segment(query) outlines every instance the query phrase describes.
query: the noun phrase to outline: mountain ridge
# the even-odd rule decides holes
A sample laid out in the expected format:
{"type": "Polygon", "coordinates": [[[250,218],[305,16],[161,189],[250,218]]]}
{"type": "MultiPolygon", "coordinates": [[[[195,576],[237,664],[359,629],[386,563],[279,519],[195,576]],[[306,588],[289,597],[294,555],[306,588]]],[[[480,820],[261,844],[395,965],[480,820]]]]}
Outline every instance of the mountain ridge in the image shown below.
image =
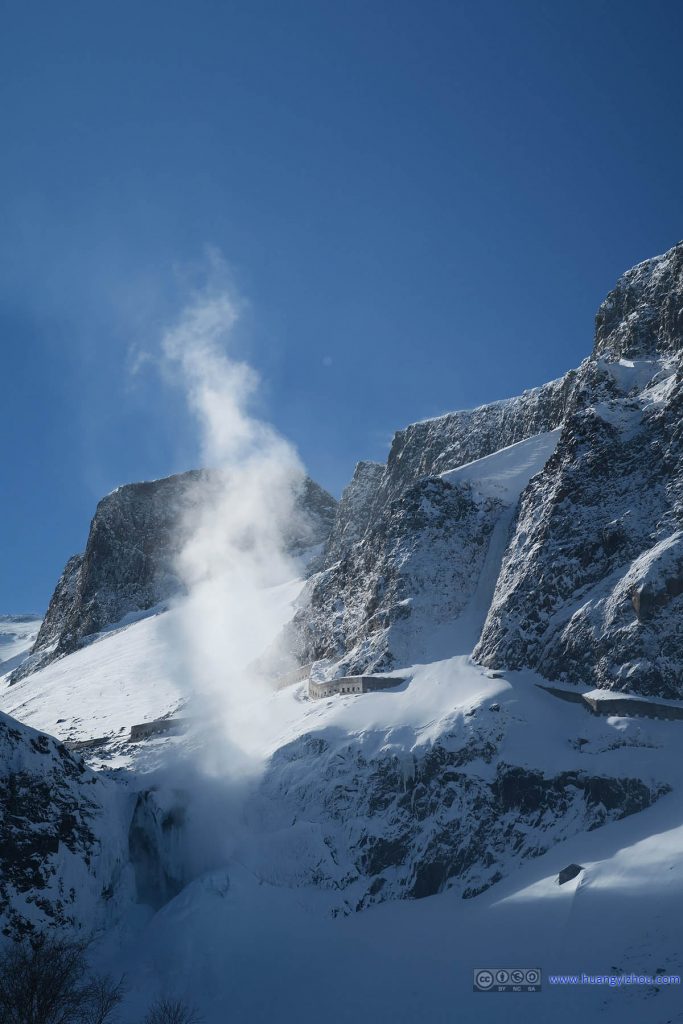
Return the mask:
{"type": "MultiPolygon", "coordinates": [[[[0,708],[59,737],[57,741],[0,717],[0,739],[9,736],[0,766],[9,803],[3,810],[23,859],[0,894],[4,923],[12,934],[46,923],[81,930],[94,920],[132,950],[129,968],[143,989],[163,964],[179,961],[200,993],[205,962],[253,925],[252,910],[277,926],[309,976],[326,970],[310,957],[309,928],[346,948],[339,936],[360,936],[362,958],[372,962],[401,941],[414,965],[424,944],[443,959],[450,993],[455,966],[430,938],[428,921],[447,920],[461,962],[481,967],[493,947],[543,958],[548,948],[585,966],[586,949],[602,949],[607,963],[661,971],[683,939],[675,908],[682,890],[680,719],[647,717],[647,702],[624,701],[617,714],[591,714],[586,701],[566,699],[587,687],[680,702],[683,692],[683,342],[676,310],[683,243],[622,277],[598,321],[594,351],[576,370],[522,396],[412,425],[397,433],[387,464],[360,462],[338,505],[322,500],[318,551],[301,581],[265,594],[274,651],[295,659],[321,679],[400,668],[401,681],[388,690],[310,700],[302,672],[280,688],[242,686],[221,705],[199,700],[168,650],[182,625],[183,603],[98,636],[74,634],[75,647],[0,690],[0,708]],[[134,742],[130,726],[174,719],[181,728],[134,742]],[[633,899],[642,908],[656,902],[646,933],[628,917],[633,899]],[[417,942],[396,930],[414,920],[426,922],[417,942]],[[572,860],[583,867],[561,888],[557,874],[572,860]],[[65,899],[60,873],[68,861],[75,894],[65,899]],[[55,792],[59,815],[44,801],[45,784],[55,792]],[[196,960],[186,961],[188,929],[196,944],[196,960]],[[320,923],[341,917],[345,927],[324,932],[320,923]],[[78,744],[90,767],[62,744],[78,744]],[[298,946],[289,924],[303,918],[298,946]],[[504,922],[502,934],[490,934],[489,921],[504,922]],[[250,919],[235,929],[236,906],[250,919]],[[600,947],[607,920],[619,921],[600,947]]],[[[83,563],[79,555],[56,592],[53,623],[67,626],[83,563]]],[[[221,973],[211,1024],[224,1020],[224,994],[233,983],[221,973]]],[[[633,1019],[642,1019],[666,998],[648,989],[633,1019]]],[[[547,1005],[521,1009],[515,1019],[548,1020],[547,1005]]],[[[381,992],[365,981],[383,1009],[393,984],[391,966],[381,992]]],[[[575,1019],[577,1006],[557,1002],[558,1019],[575,1019]]],[[[165,580],[163,555],[145,580],[165,580]]],[[[109,587],[98,607],[113,616],[109,587]]],[[[133,578],[125,548],[125,579],[133,578]]]]}
{"type": "MultiPolygon", "coordinates": [[[[69,559],[55,588],[39,633],[28,657],[10,676],[10,684],[77,649],[90,638],[120,622],[125,616],[150,610],[183,592],[184,586],[177,569],[178,556],[192,528],[194,510],[206,498],[205,489],[219,485],[219,475],[209,470],[192,470],[168,477],[119,486],[100,500],[91,523],[84,552],[69,559]]],[[[293,558],[300,558],[321,545],[330,533],[336,500],[307,476],[300,484],[296,501],[296,519],[286,540],[288,550],[293,558]]]]}

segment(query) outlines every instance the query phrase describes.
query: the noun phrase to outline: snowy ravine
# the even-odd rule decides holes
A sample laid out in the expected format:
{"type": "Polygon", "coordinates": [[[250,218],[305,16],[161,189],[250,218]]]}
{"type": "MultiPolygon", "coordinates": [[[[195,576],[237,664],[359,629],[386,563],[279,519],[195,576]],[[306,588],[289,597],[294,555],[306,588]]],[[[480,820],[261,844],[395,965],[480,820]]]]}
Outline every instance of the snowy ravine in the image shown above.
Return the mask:
{"type": "Polygon", "coordinates": [[[176,992],[200,1008],[209,1024],[238,1022],[519,1021],[683,1022],[683,987],[553,987],[550,974],[679,973],[683,934],[683,763],[683,632],[683,472],[683,244],[627,273],[598,311],[595,351],[575,372],[519,397],[413,425],[396,434],[387,464],[361,463],[338,505],[313,484],[307,497],[315,529],[290,545],[310,556],[302,576],[263,594],[266,651],[250,652],[269,677],[255,681],[242,663],[227,665],[223,689],[197,690],[177,646],[188,624],[186,599],[167,574],[177,540],[161,493],[178,491],[178,478],[118,491],[100,506],[85,553],[64,571],[31,661],[0,667],[2,814],[0,909],[5,936],[53,925],[95,934],[94,960],[129,979],[123,1021],[135,1024],[158,992],[176,992]],[[544,975],[541,993],[505,997],[472,992],[474,967],[540,967],[544,975]],[[379,692],[310,699],[307,676],[327,680],[366,673],[390,673],[400,681],[379,692]],[[580,695],[597,689],[599,698],[624,696],[617,713],[592,714],[580,695]],[[574,861],[583,870],[561,887],[557,872],[574,861]],[[645,717],[634,695],[651,701],[645,717]],[[146,554],[138,580],[137,550],[146,554]]]}

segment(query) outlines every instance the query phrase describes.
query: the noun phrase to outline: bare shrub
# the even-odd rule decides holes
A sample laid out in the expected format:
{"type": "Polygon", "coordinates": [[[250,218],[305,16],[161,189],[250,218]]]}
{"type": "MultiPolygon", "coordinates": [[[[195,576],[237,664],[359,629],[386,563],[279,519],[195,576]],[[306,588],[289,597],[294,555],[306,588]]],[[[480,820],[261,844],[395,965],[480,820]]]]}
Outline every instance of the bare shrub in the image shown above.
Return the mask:
{"type": "Polygon", "coordinates": [[[163,997],[157,1000],[149,1010],[144,1020],[144,1024],[201,1024],[202,1019],[194,1008],[176,998],[163,997]]]}
{"type": "Polygon", "coordinates": [[[41,934],[29,940],[7,946],[0,954],[0,1024],[104,1024],[112,1019],[112,1014],[123,998],[123,983],[115,984],[109,977],[90,974],[86,956],[87,944],[45,934],[41,934]]]}

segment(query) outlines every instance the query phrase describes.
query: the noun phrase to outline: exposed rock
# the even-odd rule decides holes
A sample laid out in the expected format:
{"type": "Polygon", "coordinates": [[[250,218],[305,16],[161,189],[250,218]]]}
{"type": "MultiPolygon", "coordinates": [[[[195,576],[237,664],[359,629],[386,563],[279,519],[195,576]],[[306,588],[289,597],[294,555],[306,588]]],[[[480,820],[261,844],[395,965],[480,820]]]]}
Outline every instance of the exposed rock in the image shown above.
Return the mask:
{"type": "Polygon", "coordinates": [[[297,497],[295,518],[285,538],[287,549],[292,556],[306,559],[317,552],[328,540],[335,521],[338,503],[328,492],[307,476],[303,481],[297,497]]]}
{"type": "Polygon", "coordinates": [[[562,885],[578,876],[584,868],[580,865],[573,863],[568,865],[558,873],[558,884],[562,885]]]}
{"type": "Polygon", "coordinates": [[[583,830],[591,830],[644,809],[669,790],[667,785],[650,786],[636,778],[612,778],[572,770],[552,775],[504,762],[498,753],[506,728],[499,714],[492,725],[471,724],[443,735],[436,744],[415,749],[406,759],[389,753],[368,759],[358,745],[305,736],[276,752],[253,811],[255,821],[269,820],[272,828],[258,839],[269,852],[262,868],[265,880],[274,882],[273,871],[283,871],[294,843],[297,855],[290,869],[296,872],[295,884],[313,884],[337,891],[340,911],[354,911],[385,900],[422,898],[452,887],[464,898],[474,897],[498,881],[524,859],[544,854],[551,846],[583,830]]]}
{"type": "Polygon", "coordinates": [[[342,496],[321,567],[328,567],[340,558],[374,526],[389,503],[422,479],[451,470],[532,436],[558,428],[571,410],[584,404],[596,388],[607,395],[616,393],[616,386],[611,376],[596,362],[586,360],[580,367],[545,385],[524,392],[521,396],[494,402],[470,410],[458,411],[410,425],[395,433],[386,465],[370,462],[359,462],[353,478],[342,496]]]}
{"type": "Polygon", "coordinates": [[[467,485],[454,486],[439,478],[429,478],[412,487],[401,497],[391,502],[360,543],[355,544],[339,561],[310,580],[300,608],[288,630],[290,644],[302,664],[323,660],[328,661],[330,675],[353,675],[386,670],[422,659],[433,660],[440,655],[435,646],[443,646],[443,657],[447,652],[449,629],[473,593],[487,550],[490,535],[503,506],[496,500],[477,501],[467,485]]]}
{"type": "Polygon", "coordinates": [[[385,471],[385,466],[381,463],[362,461],[357,464],[353,478],[344,491],[338,505],[331,533],[325,550],[324,561],[327,566],[337,561],[356,543],[361,539],[371,524],[376,495],[385,471]]]}
{"type": "Polygon", "coordinates": [[[584,405],[597,390],[606,395],[616,393],[615,382],[599,363],[586,359],[577,370],[571,370],[561,378],[525,392],[520,396],[490,403],[473,409],[449,413],[443,416],[412,424],[394,435],[385,472],[377,490],[373,513],[423,477],[439,474],[481,458],[537,434],[548,432],[560,426],[571,411],[584,405]]]}
{"type": "Polygon", "coordinates": [[[624,274],[599,308],[596,318],[596,332],[594,354],[612,359],[623,357],[645,359],[653,356],[679,353],[683,347],[683,241],[666,253],[638,264],[624,274]]]}
{"type": "Polygon", "coordinates": [[[680,697],[683,674],[683,639],[678,625],[683,611],[683,473],[681,425],[683,410],[683,380],[678,366],[653,361],[644,387],[610,403],[596,405],[568,419],[555,454],[523,495],[512,540],[505,556],[492,606],[474,657],[490,667],[532,667],[550,679],[559,679],[662,697],[680,697]]]}
{"type": "MultiPolygon", "coordinates": [[[[142,613],[183,591],[177,569],[177,557],[187,538],[193,522],[192,510],[203,500],[204,489],[213,487],[218,476],[207,471],[192,471],[160,480],[121,486],[100,501],[91,524],[85,552],[69,559],[55,590],[31,654],[9,679],[14,682],[57,658],[76,650],[95,635],[132,614],[142,613]]],[[[297,498],[297,514],[286,539],[292,557],[304,557],[309,550],[319,550],[329,536],[336,509],[336,501],[316,483],[306,477],[297,498]]]]}
{"type": "Polygon", "coordinates": [[[126,813],[124,802],[115,787],[87,769],[80,758],[71,754],[63,744],[0,713],[0,913],[4,934],[17,936],[47,924],[92,929],[106,920],[106,903],[116,895],[124,899],[130,895],[122,828],[126,813]]]}
{"type": "Polygon", "coordinates": [[[164,795],[147,789],[138,795],[128,835],[128,847],[130,860],[135,872],[136,894],[137,901],[158,909],[180,892],[186,881],[183,859],[183,841],[188,795],[173,791],[164,795]]]}

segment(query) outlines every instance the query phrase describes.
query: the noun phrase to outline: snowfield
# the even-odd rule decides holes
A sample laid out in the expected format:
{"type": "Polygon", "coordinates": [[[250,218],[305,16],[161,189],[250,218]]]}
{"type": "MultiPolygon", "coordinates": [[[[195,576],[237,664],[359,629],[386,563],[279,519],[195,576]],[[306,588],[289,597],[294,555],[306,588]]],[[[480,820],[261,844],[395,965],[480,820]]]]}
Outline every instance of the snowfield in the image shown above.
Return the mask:
{"type": "MultiPolygon", "coordinates": [[[[96,953],[103,965],[125,972],[130,984],[125,1019],[136,1020],[157,992],[169,988],[200,1006],[209,1024],[237,1021],[331,1022],[436,1020],[575,1021],[577,1013],[608,1022],[683,1020],[680,988],[552,986],[549,974],[615,974],[613,967],[645,974],[680,971],[675,950],[683,948],[683,924],[677,909],[683,896],[683,767],[677,754],[682,723],[644,719],[596,718],[538,688],[533,673],[513,673],[494,679],[464,656],[412,668],[408,680],[392,691],[309,701],[303,682],[270,694],[245,694],[244,718],[231,729],[225,743],[237,744],[252,764],[264,766],[275,751],[307,734],[344,746],[357,742],[368,759],[389,751],[405,758],[407,772],[417,751],[467,721],[474,709],[495,727],[506,722],[501,758],[548,772],[573,769],[627,775],[673,786],[673,792],[645,811],[592,832],[571,836],[474,899],[464,901],[454,891],[417,901],[388,903],[357,914],[333,916],[338,900],[333,890],[295,883],[299,866],[315,852],[315,835],[293,843],[291,830],[254,830],[251,834],[228,815],[233,837],[224,865],[201,873],[157,913],[140,906],[123,930],[115,928],[102,937],[96,953]],[[538,967],[544,972],[542,992],[501,996],[471,991],[474,967],[538,967]],[[573,860],[585,868],[578,878],[560,887],[557,872],[573,860]]],[[[191,696],[181,691],[165,661],[164,639],[181,607],[108,633],[92,645],[3,691],[2,710],[64,738],[112,735],[110,748],[91,752],[95,766],[134,766],[164,785],[164,752],[196,768],[197,752],[212,733],[210,724],[197,719],[186,735],[122,748],[118,733],[132,724],[174,712],[191,696]]],[[[479,762],[468,769],[485,774],[492,767],[479,762]]]]}
{"type": "MultiPolygon", "coordinates": [[[[82,744],[89,740],[106,738],[108,742],[90,751],[89,762],[96,767],[124,767],[140,761],[155,766],[167,747],[176,745],[176,739],[165,737],[142,746],[128,743],[131,726],[179,715],[185,707],[192,715],[194,693],[179,667],[175,653],[178,633],[184,618],[183,604],[165,611],[152,611],[148,616],[105,632],[89,645],[10,686],[6,678],[0,681],[0,710],[35,728],[49,733],[65,742],[82,744]]],[[[280,626],[290,617],[302,584],[299,579],[272,589],[268,598],[269,620],[280,626]]],[[[245,708],[249,706],[249,692],[244,692],[245,708]]]]}
{"type": "MultiPolygon", "coordinates": [[[[679,973],[683,926],[678,912],[683,886],[683,826],[671,827],[672,820],[680,820],[681,802],[667,797],[659,807],[565,843],[474,900],[464,902],[448,892],[419,902],[392,902],[346,918],[329,919],[319,892],[261,884],[240,867],[203,876],[154,917],[138,939],[117,961],[143,993],[165,985],[200,1003],[211,1024],[227,1020],[265,1022],[273,1019],[314,1024],[322,1019],[339,1024],[380,1020],[406,1024],[422,1019],[444,1024],[454,1021],[572,1022],[579,1018],[613,1024],[661,1024],[683,1020],[681,987],[550,985],[550,975],[679,973]],[[473,970],[481,968],[541,967],[543,989],[537,993],[473,993],[473,970]],[[574,860],[585,866],[578,878],[558,887],[557,872],[574,860]]],[[[129,1002],[131,1015],[145,1001],[129,1002]]]]}
{"type": "Polygon", "coordinates": [[[74,742],[109,736],[113,744],[130,731],[131,725],[159,718],[178,709],[184,697],[175,684],[167,659],[165,636],[169,614],[155,615],[107,634],[87,647],[10,686],[5,682],[0,695],[0,707],[6,713],[33,727],[47,732],[64,741],[74,742]]]}
{"type": "MultiPolygon", "coordinates": [[[[184,602],[108,631],[87,646],[14,684],[0,679],[0,711],[71,744],[100,739],[101,745],[83,751],[91,768],[125,793],[112,816],[111,849],[124,807],[151,793],[163,809],[181,792],[191,795],[184,845],[172,848],[162,868],[183,878],[178,893],[158,907],[138,903],[117,919],[114,906],[95,947],[94,958],[109,971],[125,973],[129,989],[122,1020],[134,1024],[159,992],[175,992],[199,1007],[207,1022],[319,1024],[506,1021],[575,1022],[578,1016],[611,1024],[683,1022],[683,986],[552,985],[550,975],[683,974],[683,763],[680,757],[683,721],[597,716],[538,687],[541,678],[530,671],[490,673],[470,660],[494,591],[519,493],[554,453],[560,431],[553,429],[444,474],[448,483],[467,483],[483,500],[496,498],[504,507],[491,532],[479,579],[448,640],[453,656],[402,668],[403,682],[388,691],[310,701],[304,681],[276,690],[252,678],[245,665],[226,666],[225,689],[209,694],[196,691],[177,657],[177,638],[187,626],[184,602]],[[450,878],[446,890],[428,898],[369,905],[357,867],[358,836],[375,828],[381,840],[385,810],[362,815],[359,808],[386,766],[396,769],[401,796],[431,752],[457,757],[458,778],[493,787],[506,766],[544,778],[626,780],[652,797],[652,804],[620,818],[598,799],[588,820],[582,787],[568,783],[568,807],[562,814],[513,814],[499,826],[514,836],[502,862],[489,850],[496,872],[474,896],[450,878]],[[474,968],[537,968],[543,973],[540,993],[473,992],[474,968]],[[170,716],[183,718],[183,732],[130,743],[130,727],[170,716]],[[584,870],[560,888],[557,873],[574,861],[584,870]]],[[[303,583],[296,579],[263,595],[269,622],[278,629],[293,616],[303,583]]],[[[421,818],[425,834],[438,827],[441,807],[421,818]]],[[[392,860],[386,883],[399,892],[403,879],[392,860]]],[[[463,810],[447,805],[455,824],[463,810]]]]}

